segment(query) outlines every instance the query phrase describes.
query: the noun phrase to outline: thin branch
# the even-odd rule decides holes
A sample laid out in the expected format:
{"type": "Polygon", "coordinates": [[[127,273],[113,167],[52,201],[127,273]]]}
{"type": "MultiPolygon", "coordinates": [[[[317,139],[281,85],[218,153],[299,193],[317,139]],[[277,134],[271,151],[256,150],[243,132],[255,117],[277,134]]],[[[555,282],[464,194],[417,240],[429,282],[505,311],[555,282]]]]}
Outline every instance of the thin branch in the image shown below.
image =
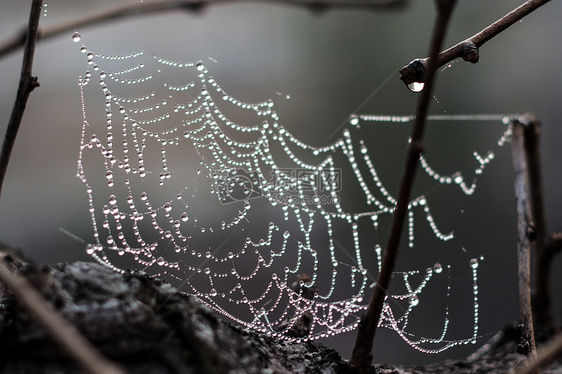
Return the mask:
{"type": "MultiPolygon", "coordinates": [[[[246,0],[161,0],[134,4],[117,7],[108,11],[103,11],[90,16],[46,29],[39,36],[39,40],[49,39],[79,29],[94,25],[129,17],[134,17],[147,14],[152,15],[156,13],[177,10],[182,10],[196,12],[207,6],[225,4],[239,3],[246,0]]],[[[405,6],[409,0],[302,0],[261,0],[267,3],[275,3],[306,7],[316,11],[322,11],[328,9],[356,9],[395,8],[405,6]]],[[[0,44],[0,58],[24,46],[26,34],[26,29],[0,44]]]]}
{"type": "MultiPolygon", "coordinates": [[[[551,0],[529,0],[523,4],[492,24],[473,36],[439,53],[437,59],[437,63],[434,68],[436,69],[458,58],[462,58],[466,61],[476,64],[479,60],[479,48],[487,42],[512,25],[534,11],[551,0]]],[[[401,75],[400,79],[407,85],[417,82],[426,82],[425,72],[429,67],[428,62],[429,58],[414,60],[400,70],[401,75]]]]}
{"type": "Polygon", "coordinates": [[[534,258],[534,283],[532,288],[533,298],[533,313],[536,332],[545,332],[554,326],[552,315],[551,288],[550,279],[553,253],[546,248],[547,236],[547,229],[541,167],[540,146],[540,136],[541,130],[539,122],[531,116],[524,119],[523,130],[523,143],[528,175],[528,196],[533,226],[533,236],[531,241],[534,258]]]}
{"type": "Polygon", "coordinates": [[[545,252],[549,252],[551,256],[555,256],[558,252],[562,251],[562,232],[556,232],[548,237],[545,244],[545,252]]]}
{"type": "Polygon", "coordinates": [[[516,372],[516,374],[533,374],[539,369],[545,366],[556,358],[562,356],[562,334],[559,334],[543,348],[539,352],[537,358],[528,362],[528,364],[516,372]]]}
{"type": "MultiPolygon", "coordinates": [[[[361,373],[368,373],[372,359],[372,352],[373,342],[384,304],[397,256],[400,239],[404,224],[416,171],[423,148],[422,143],[424,127],[431,99],[432,91],[436,70],[433,66],[429,71],[426,83],[417,104],[415,122],[412,129],[410,145],[408,150],[392,224],[378,279],[367,310],[358,327],[357,336],[350,363],[354,367],[361,373]]],[[[435,61],[443,42],[447,28],[456,0],[435,0],[438,11],[430,46],[429,55],[435,57],[430,61],[435,61]]]]}
{"type": "Polygon", "coordinates": [[[32,70],[37,34],[39,21],[41,14],[42,0],[33,0],[30,13],[27,36],[25,42],[25,48],[20,79],[18,90],[11,116],[9,121],[0,156],[0,197],[4,179],[11,154],[23,116],[29,95],[39,84],[36,77],[32,77],[32,70]]]}
{"type": "Polygon", "coordinates": [[[102,356],[97,349],[76,330],[76,328],[62,317],[44,298],[33,286],[27,279],[17,274],[12,275],[9,269],[2,263],[0,263],[0,281],[10,288],[15,297],[37,322],[43,326],[52,339],[56,342],[74,359],[84,368],[90,373],[99,374],[125,374],[122,370],[102,356]]]}
{"type": "Polygon", "coordinates": [[[530,204],[530,175],[525,143],[525,126],[537,126],[537,120],[532,116],[528,114],[512,121],[512,153],[514,173],[514,183],[517,208],[518,224],[517,246],[520,310],[520,315],[522,326],[521,342],[517,348],[518,352],[526,355],[531,360],[536,360],[537,356],[532,314],[530,281],[531,277],[530,270],[530,257],[531,247],[530,242],[535,234],[535,225],[530,204]]]}
{"type": "MultiPolygon", "coordinates": [[[[107,361],[74,327],[64,320],[31,284],[28,280],[16,274],[12,275],[13,269],[9,261],[0,261],[0,281],[12,291],[14,295],[30,313],[36,321],[43,325],[48,334],[56,341],[73,357],[92,373],[123,373],[123,371],[107,361]]],[[[32,90],[39,85],[37,78],[32,76],[32,70],[38,27],[42,5],[42,0],[33,0],[31,8],[19,86],[14,106],[2,148],[0,159],[0,191],[2,185],[18,130],[22,120],[28,98],[32,90]]]]}

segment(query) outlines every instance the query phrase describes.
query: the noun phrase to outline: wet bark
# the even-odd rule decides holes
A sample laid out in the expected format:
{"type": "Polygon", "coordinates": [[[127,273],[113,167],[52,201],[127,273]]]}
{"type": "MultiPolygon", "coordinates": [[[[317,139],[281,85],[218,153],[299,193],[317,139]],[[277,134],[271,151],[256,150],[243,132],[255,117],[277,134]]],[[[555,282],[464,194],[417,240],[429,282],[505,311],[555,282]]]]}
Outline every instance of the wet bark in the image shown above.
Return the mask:
{"type": "MultiPolygon", "coordinates": [[[[224,321],[217,314],[193,297],[177,292],[171,285],[140,272],[118,274],[99,264],[82,262],[58,264],[52,267],[45,265],[26,265],[17,261],[17,255],[9,255],[13,268],[30,280],[64,317],[74,325],[103,355],[132,373],[353,373],[353,369],[336,351],[315,343],[291,343],[251,331],[224,321]]],[[[0,373],[75,373],[83,370],[54,344],[44,330],[17,301],[9,292],[4,292],[0,298],[0,373]]],[[[525,362],[525,356],[515,353],[520,332],[510,328],[481,348],[480,353],[466,359],[416,367],[378,364],[371,367],[370,373],[468,373],[483,372],[506,373],[525,362]]],[[[552,373],[562,369],[562,364],[556,364],[542,373],[552,373]]],[[[5,261],[6,256],[1,256],[0,261],[5,261]]]]}

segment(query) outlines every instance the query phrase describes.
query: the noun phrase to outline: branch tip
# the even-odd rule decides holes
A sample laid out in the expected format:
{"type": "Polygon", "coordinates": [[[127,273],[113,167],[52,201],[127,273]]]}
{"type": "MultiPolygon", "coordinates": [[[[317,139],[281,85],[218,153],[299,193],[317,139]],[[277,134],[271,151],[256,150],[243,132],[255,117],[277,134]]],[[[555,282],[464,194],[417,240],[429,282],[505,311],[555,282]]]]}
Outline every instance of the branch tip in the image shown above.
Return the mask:
{"type": "Polygon", "coordinates": [[[462,45],[462,56],[463,60],[474,64],[479,62],[479,50],[477,46],[472,42],[468,42],[462,45]]]}
{"type": "Polygon", "coordinates": [[[411,84],[416,82],[420,83],[424,83],[424,76],[426,71],[425,64],[425,60],[415,59],[405,66],[400,70],[400,78],[407,86],[411,84]]]}

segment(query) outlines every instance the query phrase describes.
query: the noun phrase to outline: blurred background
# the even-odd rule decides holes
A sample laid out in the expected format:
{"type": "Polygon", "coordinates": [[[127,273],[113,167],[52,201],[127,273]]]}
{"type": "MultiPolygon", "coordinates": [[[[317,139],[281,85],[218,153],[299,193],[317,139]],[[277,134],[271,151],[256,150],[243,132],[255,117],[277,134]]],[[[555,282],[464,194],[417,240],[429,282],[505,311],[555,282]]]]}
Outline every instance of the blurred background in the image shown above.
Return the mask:
{"type": "MultiPolygon", "coordinates": [[[[234,2],[206,7],[195,13],[180,10],[142,15],[76,29],[82,36],[82,42],[94,52],[119,55],[144,50],[148,58],[154,54],[175,61],[205,61],[212,74],[224,89],[238,99],[251,103],[273,98],[281,124],[300,140],[314,146],[323,146],[339,137],[350,114],[413,115],[417,97],[400,82],[398,70],[415,58],[425,58],[435,13],[432,1],[413,1],[398,9],[355,10],[326,9],[323,13],[275,2],[234,2]]],[[[73,30],[62,36],[38,42],[33,70],[42,85],[31,94],[11,160],[0,200],[0,240],[19,248],[36,262],[91,261],[82,243],[63,233],[62,229],[88,241],[93,236],[85,188],[76,175],[82,119],[78,78],[87,68],[85,58],[71,38],[73,30]]],[[[560,87],[562,76],[558,69],[562,62],[562,4],[552,1],[481,47],[480,63],[472,65],[459,60],[439,74],[431,109],[432,114],[506,114],[532,112],[543,122],[542,155],[547,217],[550,231],[562,230],[562,203],[558,196],[562,172],[560,87]]],[[[444,232],[454,228],[457,239],[430,252],[430,263],[467,263],[470,258],[485,256],[479,270],[480,310],[480,338],[476,346],[455,348],[434,356],[414,351],[392,331],[378,331],[374,354],[374,361],[411,364],[429,362],[468,355],[504,326],[519,320],[515,245],[516,219],[510,148],[504,147],[478,180],[477,192],[469,199],[421,180],[417,185],[418,192],[426,194],[437,223],[444,222],[444,232]]],[[[474,171],[473,150],[486,154],[503,130],[501,123],[464,122],[457,124],[430,123],[426,137],[427,158],[444,173],[474,171]]],[[[363,124],[358,134],[369,147],[381,178],[391,193],[397,194],[409,125],[363,124]]],[[[457,5],[445,43],[449,46],[469,37],[524,2],[503,1],[461,0],[457,5]]],[[[40,22],[40,34],[48,28],[114,8],[114,1],[75,1],[50,0],[40,22]]],[[[21,49],[0,60],[0,132],[5,131],[17,90],[22,58],[21,49]]],[[[453,319],[465,328],[450,331],[453,339],[471,336],[472,310],[464,310],[463,298],[471,298],[471,276],[469,271],[450,276],[449,283],[470,291],[455,293],[448,300],[453,319]]],[[[6,40],[22,30],[27,23],[30,2],[0,0],[0,35],[6,40]]],[[[428,252],[417,246],[412,250],[403,245],[397,270],[425,269],[428,252]]],[[[553,264],[554,313],[559,325],[562,313],[561,285],[562,255],[553,264]]],[[[348,358],[355,339],[354,332],[321,341],[348,358]]],[[[427,326],[430,316],[422,313],[411,322],[423,335],[441,332],[442,315],[435,321],[436,327],[427,326]]]]}

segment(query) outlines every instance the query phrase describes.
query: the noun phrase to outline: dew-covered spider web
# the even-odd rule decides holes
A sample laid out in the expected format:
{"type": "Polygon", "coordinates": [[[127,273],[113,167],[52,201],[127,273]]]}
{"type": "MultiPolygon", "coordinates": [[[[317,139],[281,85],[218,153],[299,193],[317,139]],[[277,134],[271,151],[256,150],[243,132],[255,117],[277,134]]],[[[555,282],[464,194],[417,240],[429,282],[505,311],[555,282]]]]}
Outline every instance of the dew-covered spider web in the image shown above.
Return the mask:
{"type": "MultiPolygon", "coordinates": [[[[377,122],[392,126],[406,126],[414,117],[353,114],[335,141],[322,147],[309,146],[292,135],[277,113],[274,99],[250,104],[225,91],[212,74],[212,62],[177,62],[139,52],[120,56],[102,55],[82,46],[81,51],[87,59],[87,70],[79,80],[84,118],[77,174],[86,187],[94,237],[86,250],[95,260],[119,272],[131,266],[172,282],[179,290],[192,295],[230,319],[253,330],[290,340],[307,340],[337,335],[355,329],[365,309],[380,266],[382,244],[372,239],[380,224],[391,217],[396,200],[375,169],[372,149],[377,141],[360,137],[357,129],[377,122]],[[345,189],[353,184],[357,188],[352,200],[345,196],[345,189]]],[[[483,258],[476,256],[462,265],[473,280],[469,297],[472,308],[471,333],[463,338],[449,338],[449,309],[443,310],[444,320],[432,337],[417,336],[409,331],[409,319],[423,302],[422,292],[435,278],[448,279],[452,267],[437,262],[425,269],[394,273],[394,283],[401,283],[403,292],[389,292],[379,326],[393,330],[416,350],[435,353],[460,344],[474,343],[478,337],[478,264],[483,258]]],[[[420,158],[422,170],[444,188],[457,188],[468,196],[476,190],[476,178],[494,158],[493,150],[485,154],[474,153],[475,166],[470,177],[460,172],[445,174],[432,167],[425,157],[420,158]]],[[[455,233],[441,230],[438,217],[433,216],[427,197],[420,193],[409,202],[407,245],[417,247],[414,226],[426,226],[438,241],[450,241],[455,233]]],[[[503,129],[495,147],[499,148],[509,140],[509,118],[494,116],[433,116],[432,121],[483,120],[503,129]]],[[[448,296],[452,286],[448,283],[444,291],[448,296]]]]}

